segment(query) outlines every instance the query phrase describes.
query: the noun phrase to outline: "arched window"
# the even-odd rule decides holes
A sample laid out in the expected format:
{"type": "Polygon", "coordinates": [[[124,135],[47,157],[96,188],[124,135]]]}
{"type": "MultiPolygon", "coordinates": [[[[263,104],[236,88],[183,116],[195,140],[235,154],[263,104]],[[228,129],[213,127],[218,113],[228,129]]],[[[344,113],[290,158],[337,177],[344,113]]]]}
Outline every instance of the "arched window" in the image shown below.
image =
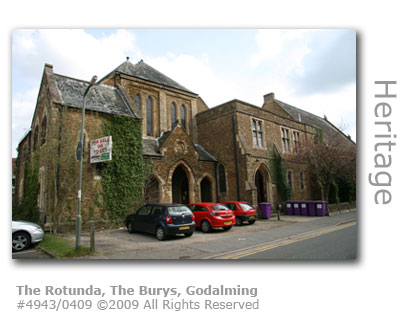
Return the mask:
{"type": "Polygon", "coordinates": [[[41,128],[41,140],[40,144],[41,146],[45,144],[46,138],[47,122],[47,120],[46,116],[44,116],[42,121],[41,128]]]}
{"type": "Polygon", "coordinates": [[[152,99],[153,98],[149,97],[147,99],[147,108],[146,113],[147,123],[147,134],[148,136],[152,136],[153,134],[153,112],[152,99]]]}
{"type": "Polygon", "coordinates": [[[173,102],[172,102],[170,107],[171,115],[171,128],[173,129],[176,125],[176,104],[173,102]]]}
{"type": "Polygon", "coordinates": [[[186,130],[186,109],[184,105],[183,104],[180,108],[180,116],[182,124],[182,125],[186,130]]]}
{"type": "Polygon", "coordinates": [[[226,193],[226,178],[225,169],[223,165],[221,164],[219,164],[218,169],[219,187],[219,193],[226,193]]]}
{"type": "Polygon", "coordinates": [[[36,125],[34,132],[33,150],[34,151],[36,150],[38,141],[38,125],[36,125]]]}
{"type": "Polygon", "coordinates": [[[137,110],[140,114],[141,111],[141,105],[140,96],[138,93],[135,97],[135,102],[137,110]]]}

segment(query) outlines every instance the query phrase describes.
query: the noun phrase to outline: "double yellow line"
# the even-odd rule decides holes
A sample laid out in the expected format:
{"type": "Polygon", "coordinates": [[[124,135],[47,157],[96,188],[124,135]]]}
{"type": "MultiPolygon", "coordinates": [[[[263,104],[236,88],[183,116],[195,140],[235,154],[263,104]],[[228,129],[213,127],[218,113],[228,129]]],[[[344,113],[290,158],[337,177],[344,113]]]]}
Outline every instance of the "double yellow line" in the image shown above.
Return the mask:
{"type": "Polygon", "coordinates": [[[329,233],[347,228],[356,225],[356,221],[352,221],[350,222],[344,223],[334,226],[316,230],[312,232],[305,233],[297,235],[293,238],[284,240],[282,239],[260,245],[255,246],[242,250],[242,249],[231,253],[210,257],[207,259],[229,259],[233,260],[238,259],[261,252],[273,249],[282,246],[314,238],[329,233]]]}

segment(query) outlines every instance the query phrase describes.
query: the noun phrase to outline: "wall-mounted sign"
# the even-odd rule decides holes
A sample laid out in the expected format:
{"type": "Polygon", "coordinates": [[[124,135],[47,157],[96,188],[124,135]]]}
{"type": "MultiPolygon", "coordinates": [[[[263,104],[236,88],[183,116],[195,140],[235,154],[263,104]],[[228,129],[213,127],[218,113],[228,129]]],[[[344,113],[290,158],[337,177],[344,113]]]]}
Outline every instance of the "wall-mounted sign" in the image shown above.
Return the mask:
{"type": "Polygon", "coordinates": [[[104,137],[93,140],[90,143],[90,155],[91,163],[95,163],[112,160],[112,136],[106,136],[108,137],[104,137]]]}

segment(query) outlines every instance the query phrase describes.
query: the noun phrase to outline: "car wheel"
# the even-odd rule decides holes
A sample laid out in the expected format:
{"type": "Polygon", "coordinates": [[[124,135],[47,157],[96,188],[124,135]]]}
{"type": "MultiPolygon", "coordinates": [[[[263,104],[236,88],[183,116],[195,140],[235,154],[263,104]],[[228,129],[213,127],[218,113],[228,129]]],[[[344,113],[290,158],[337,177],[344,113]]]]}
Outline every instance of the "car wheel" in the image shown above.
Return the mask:
{"type": "Polygon", "coordinates": [[[251,220],[247,222],[250,224],[251,225],[255,223],[255,220],[251,220]]]}
{"type": "Polygon", "coordinates": [[[203,220],[201,224],[201,228],[202,232],[205,232],[206,233],[210,231],[211,229],[210,223],[206,220],[203,220]]]}
{"type": "Polygon", "coordinates": [[[161,241],[165,240],[166,239],[166,235],[165,231],[163,227],[159,226],[158,228],[157,226],[156,233],[156,238],[161,241]]]}
{"type": "Polygon", "coordinates": [[[242,218],[236,217],[236,224],[237,226],[241,226],[243,223],[241,219],[242,218]]]}
{"type": "Polygon", "coordinates": [[[223,227],[224,230],[227,231],[231,229],[233,227],[231,226],[226,226],[228,227],[223,227]]]}
{"type": "Polygon", "coordinates": [[[187,237],[191,237],[193,234],[193,232],[187,232],[189,233],[185,233],[184,236],[187,237]]]}
{"type": "Polygon", "coordinates": [[[127,229],[129,233],[133,233],[134,231],[132,226],[132,222],[130,220],[127,224],[127,229]]]}
{"type": "Polygon", "coordinates": [[[31,242],[30,236],[27,233],[23,232],[16,232],[16,233],[12,235],[12,250],[15,251],[20,251],[25,249],[30,246],[31,242]]]}

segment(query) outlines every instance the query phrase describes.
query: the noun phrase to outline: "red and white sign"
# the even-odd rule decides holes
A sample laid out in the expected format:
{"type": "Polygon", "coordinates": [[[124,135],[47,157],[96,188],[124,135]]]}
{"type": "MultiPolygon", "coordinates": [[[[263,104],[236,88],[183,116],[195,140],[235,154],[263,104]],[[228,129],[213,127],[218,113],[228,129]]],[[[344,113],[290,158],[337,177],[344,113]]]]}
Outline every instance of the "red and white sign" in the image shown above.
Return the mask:
{"type": "Polygon", "coordinates": [[[104,137],[93,140],[90,143],[90,155],[91,163],[95,163],[112,160],[112,136],[106,136],[108,137],[104,137]]]}

